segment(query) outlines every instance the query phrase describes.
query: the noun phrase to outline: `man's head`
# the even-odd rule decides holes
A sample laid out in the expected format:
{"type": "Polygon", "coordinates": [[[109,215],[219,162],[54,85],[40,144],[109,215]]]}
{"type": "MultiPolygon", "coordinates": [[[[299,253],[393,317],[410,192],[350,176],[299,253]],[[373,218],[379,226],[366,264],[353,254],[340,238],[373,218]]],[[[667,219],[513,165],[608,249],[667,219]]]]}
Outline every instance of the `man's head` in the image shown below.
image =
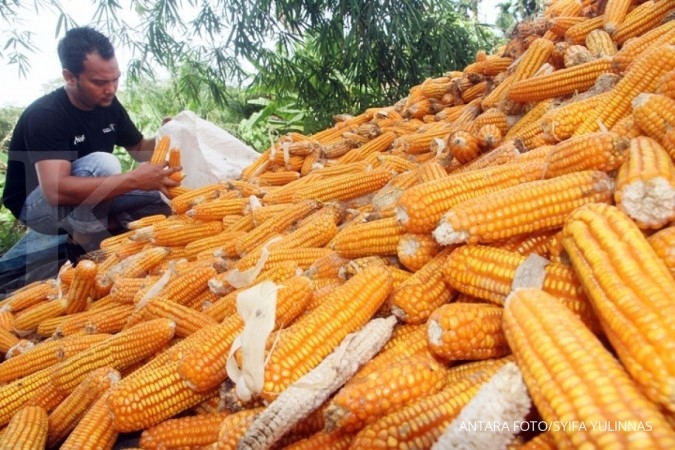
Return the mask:
{"type": "Polygon", "coordinates": [[[110,106],[115,95],[119,79],[121,75],[119,69],[112,44],[107,37],[90,27],[77,27],[69,30],[59,43],[57,49],[68,94],[70,99],[77,108],[89,110],[97,106],[110,106]]]}

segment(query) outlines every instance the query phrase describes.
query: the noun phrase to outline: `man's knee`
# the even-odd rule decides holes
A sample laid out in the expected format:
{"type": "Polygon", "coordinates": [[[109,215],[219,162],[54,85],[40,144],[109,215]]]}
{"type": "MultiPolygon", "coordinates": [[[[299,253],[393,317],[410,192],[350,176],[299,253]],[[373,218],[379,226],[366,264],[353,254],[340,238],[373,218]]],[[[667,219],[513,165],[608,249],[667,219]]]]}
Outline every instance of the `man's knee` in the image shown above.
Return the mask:
{"type": "Polygon", "coordinates": [[[114,175],[122,172],[121,164],[118,158],[111,153],[103,152],[94,152],[75,161],[72,166],[72,174],[76,176],[83,176],[94,177],[114,175]]]}

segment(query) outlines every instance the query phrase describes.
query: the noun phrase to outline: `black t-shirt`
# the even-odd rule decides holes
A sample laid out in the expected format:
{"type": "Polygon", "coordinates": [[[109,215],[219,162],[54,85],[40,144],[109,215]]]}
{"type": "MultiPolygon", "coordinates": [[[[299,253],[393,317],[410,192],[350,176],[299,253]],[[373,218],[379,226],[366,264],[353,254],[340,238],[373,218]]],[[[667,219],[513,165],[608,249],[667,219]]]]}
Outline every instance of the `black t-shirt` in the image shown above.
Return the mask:
{"type": "Polygon", "coordinates": [[[64,88],[60,88],[37,100],[27,107],[20,117],[15,128],[10,142],[5,187],[3,194],[3,203],[17,218],[28,194],[39,185],[35,164],[38,160],[59,159],[73,161],[94,152],[112,152],[115,146],[127,147],[136,145],[143,137],[131,120],[121,103],[115,98],[110,107],[98,107],[90,111],[84,111],[77,108],[70,102],[64,88]]]}

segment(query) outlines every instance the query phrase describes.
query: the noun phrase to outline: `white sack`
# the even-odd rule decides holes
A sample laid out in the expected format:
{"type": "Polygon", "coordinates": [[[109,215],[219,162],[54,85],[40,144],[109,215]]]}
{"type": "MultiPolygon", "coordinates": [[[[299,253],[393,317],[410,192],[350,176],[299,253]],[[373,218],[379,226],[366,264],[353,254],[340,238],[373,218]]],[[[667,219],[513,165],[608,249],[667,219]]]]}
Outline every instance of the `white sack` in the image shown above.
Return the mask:
{"type": "Polygon", "coordinates": [[[168,134],[171,140],[171,146],[181,149],[181,163],[185,177],[181,185],[191,188],[212,184],[225,179],[239,179],[242,170],[247,167],[261,155],[255,150],[211,122],[200,118],[193,112],[187,110],[178,114],[158,130],[158,138],[168,134]]]}

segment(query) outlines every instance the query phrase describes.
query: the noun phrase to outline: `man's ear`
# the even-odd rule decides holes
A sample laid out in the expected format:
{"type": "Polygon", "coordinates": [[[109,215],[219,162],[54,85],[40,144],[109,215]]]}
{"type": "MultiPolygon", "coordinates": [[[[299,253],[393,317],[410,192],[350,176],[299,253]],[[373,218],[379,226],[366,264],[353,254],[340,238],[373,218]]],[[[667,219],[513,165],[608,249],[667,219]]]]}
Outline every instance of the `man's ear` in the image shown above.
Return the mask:
{"type": "Polygon", "coordinates": [[[70,70],[64,68],[63,70],[62,68],[62,75],[67,84],[73,84],[76,82],[77,78],[70,70]]]}

